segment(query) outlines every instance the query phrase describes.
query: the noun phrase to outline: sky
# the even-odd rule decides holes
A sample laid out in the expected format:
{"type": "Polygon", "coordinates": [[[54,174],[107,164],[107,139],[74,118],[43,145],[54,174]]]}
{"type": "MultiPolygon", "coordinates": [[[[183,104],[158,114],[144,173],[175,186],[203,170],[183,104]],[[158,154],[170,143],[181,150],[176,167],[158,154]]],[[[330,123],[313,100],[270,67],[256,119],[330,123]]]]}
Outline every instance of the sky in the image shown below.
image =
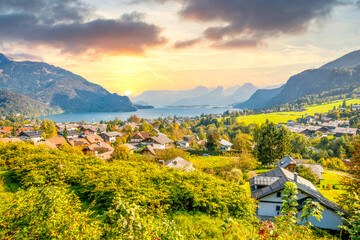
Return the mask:
{"type": "Polygon", "coordinates": [[[0,0],[0,52],[16,60],[43,61],[66,69],[104,87],[110,92],[125,95],[136,95],[148,90],[181,90],[202,86],[215,87],[220,86],[229,87],[250,82],[260,88],[285,83],[289,77],[310,68],[316,68],[347,53],[360,48],[360,0],[119,0],[0,0]]]}

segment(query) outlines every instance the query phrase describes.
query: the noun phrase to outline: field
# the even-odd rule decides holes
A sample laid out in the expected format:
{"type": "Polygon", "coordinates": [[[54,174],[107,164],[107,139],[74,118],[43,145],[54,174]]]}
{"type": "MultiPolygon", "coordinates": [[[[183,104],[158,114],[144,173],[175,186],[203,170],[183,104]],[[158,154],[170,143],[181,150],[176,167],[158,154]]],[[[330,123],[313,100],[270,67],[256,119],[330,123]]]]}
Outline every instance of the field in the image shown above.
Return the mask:
{"type": "MultiPolygon", "coordinates": [[[[316,113],[326,113],[334,108],[334,106],[337,107],[342,104],[342,100],[338,100],[330,103],[318,105],[312,105],[306,108],[306,110],[301,112],[297,112],[293,111],[289,112],[279,112],[264,114],[251,115],[238,117],[238,121],[241,122],[245,122],[246,124],[255,123],[259,124],[264,123],[265,123],[267,119],[271,122],[275,123],[286,122],[289,120],[294,120],[294,121],[298,118],[308,115],[313,115],[316,113]]],[[[360,99],[350,99],[346,101],[347,105],[360,103],[360,99]]]]}
{"type": "Polygon", "coordinates": [[[337,202],[337,199],[336,199],[340,194],[345,193],[344,187],[342,185],[341,186],[339,182],[343,176],[342,175],[327,171],[326,169],[325,172],[323,175],[324,180],[321,180],[320,186],[321,187],[317,186],[319,190],[323,195],[325,197],[334,202],[337,202]],[[328,190],[327,185],[330,184],[331,186],[331,190],[328,190]],[[334,185],[335,187],[337,189],[334,189],[334,185]]]}

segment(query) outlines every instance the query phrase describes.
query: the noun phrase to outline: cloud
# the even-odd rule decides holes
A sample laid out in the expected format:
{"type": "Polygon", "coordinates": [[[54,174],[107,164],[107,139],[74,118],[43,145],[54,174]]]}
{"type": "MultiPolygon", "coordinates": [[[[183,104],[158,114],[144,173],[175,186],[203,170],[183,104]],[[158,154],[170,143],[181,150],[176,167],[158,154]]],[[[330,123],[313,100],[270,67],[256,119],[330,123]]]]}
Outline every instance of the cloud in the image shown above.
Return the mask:
{"type": "Polygon", "coordinates": [[[301,34],[307,31],[311,22],[321,20],[329,16],[335,6],[342,4],[341,0],[250,0],[195,0],[152,0],[161,3],[172,1],[180,2],[183,6],[179,14],[182,19],[213,24],[213,26],[204,30],[203,37],[204,38],[214,42],[214,46],[238,46],[242,48],[247,45],[251,46],[256,45],[260,45],[268,38],[286,35],[292,35],[301,34]]]}
{"type": "Polygon", "coordinates": [[[193,46],[200,42],[201,40],[200,38],[196,38],[196,39],[187,40],[183,41],[178,41],[174,44],[174,48],[176,49],[180,49],[192,47],[193,46]]]}
{"type": "Polygon", "coordinates": [[[149,48],[162,45],[168,41],[161,35],[162,29],[154,24],[149,24],[143,21],[144,15],[136,12],[125,14],[116,19],[110,19],[96,18],[89,21],[88,17],[93,15],[91,10],[88,6],[77,0],[54,0],[50,1],[42,0],[14,0],[12,1],[0,0],[0,38],[4,41],[8,41],[19,42],[27,44],[46,45],[60,49],[64,52],[113,55],[130,54],[143,54],[149,48]]]}
{"type": "Polygon", "coordinates": [[[228,41],[224,41],[216,42],[213,46],[213,47],[225,49],[248,48],[255,48],[261,45],[263,46],[266,45],[266,44],[256,39],[233,39],[228,41]]]}

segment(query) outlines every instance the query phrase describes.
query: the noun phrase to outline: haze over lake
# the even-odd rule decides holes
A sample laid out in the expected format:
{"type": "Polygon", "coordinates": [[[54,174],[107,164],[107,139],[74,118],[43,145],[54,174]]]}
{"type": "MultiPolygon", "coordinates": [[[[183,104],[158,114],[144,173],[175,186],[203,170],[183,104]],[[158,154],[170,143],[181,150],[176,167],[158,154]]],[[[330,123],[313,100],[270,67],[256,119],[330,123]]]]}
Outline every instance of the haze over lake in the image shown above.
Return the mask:
{"type": "Polygon", "coordinates": [[[132,115],[136,115],[141,118],[150,119],[156,119],[160,117],[167,117],[169,116],[174,117],[175,115],[179,117],[192,117],[199,116],[202,114],[217,114],[222,113],[228,110],[234,110],[231,108],[210,108],[200,107],[196,108],[180,107],[175,107],[171,108],[165,108],[145,109],[141,109],[135,112],[97,112],[75,113],[67,113],[54,115],[44,116],[38,117],[42,120],[45,119],[49,119],[55,122],[79,122],[84,120],[86,122],[98,122],[102,120],[106,121],[113,120],[117,117],[121,120],[126,120],[132,115]]]}

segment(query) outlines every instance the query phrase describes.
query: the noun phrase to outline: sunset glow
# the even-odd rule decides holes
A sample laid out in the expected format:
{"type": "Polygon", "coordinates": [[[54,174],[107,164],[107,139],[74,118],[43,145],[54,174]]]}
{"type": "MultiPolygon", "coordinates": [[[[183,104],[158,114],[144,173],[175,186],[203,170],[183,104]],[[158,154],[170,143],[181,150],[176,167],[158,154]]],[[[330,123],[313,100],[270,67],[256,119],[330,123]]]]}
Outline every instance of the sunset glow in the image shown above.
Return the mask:
{"type": "MultiPolygon", "coordinates": [[[[286,82],[290,76],[310,68],[315,68],[346,53],[357,49],[360,44],[360,20],[359,15],[360,9],[353,0],[346,4],[340,4],[336,1],[293,1],[293,5],[286,1],[286,7],[295,9],[301,5],[302,16],[292,18],[262,1],[263,5],[249,4],[248,8],[259,15],[250,16],[237,5],[240,1],[228,1],[220,6],[216,6],[216,1],[204,0],[197,2],[185,1],[131,1],[105,1],[103,5],[94,0],[76,0],[72,5],[64,6],[64,11],[71,12],[75,15],[52,20],[59,25],[39,26],[12,26],[18,29],[16,34],[4,27],[0,29],[0,34],[4,40],[0,46],[0,51],[18,60],[41,60],[69,70],[84,77],[90,81],[101,85],[111,92],[128,95],[137,95],[146,90],[189,89],[200,85],[214,87],[220,85],[227,87],[250,82],[259,87],[264,87],[286,82]],[[211,19],[212,8],[230,8],[237,16],[258,18],[257,22],[241,22],[236,18],[221,14],[221,9],[211,19]],[[276,19],[266,19],[260,14],[264,11],[272,11],[276,19]],[[22,35],[21,31],[38,31],[39,35],[32,34],[22,35]],[[201,11],[192,10],[207,3],[201,11]],[[64,22],[73,24],[60,25],[64,22]]],[[[9,2],[2,14],[7,13],[6,8],[19,13],[27,13],[31,10],[18,6],[12,6],[9,2]]],[[[41,15],[31,12],[39,22],[44,21],[41,15]]]]}

